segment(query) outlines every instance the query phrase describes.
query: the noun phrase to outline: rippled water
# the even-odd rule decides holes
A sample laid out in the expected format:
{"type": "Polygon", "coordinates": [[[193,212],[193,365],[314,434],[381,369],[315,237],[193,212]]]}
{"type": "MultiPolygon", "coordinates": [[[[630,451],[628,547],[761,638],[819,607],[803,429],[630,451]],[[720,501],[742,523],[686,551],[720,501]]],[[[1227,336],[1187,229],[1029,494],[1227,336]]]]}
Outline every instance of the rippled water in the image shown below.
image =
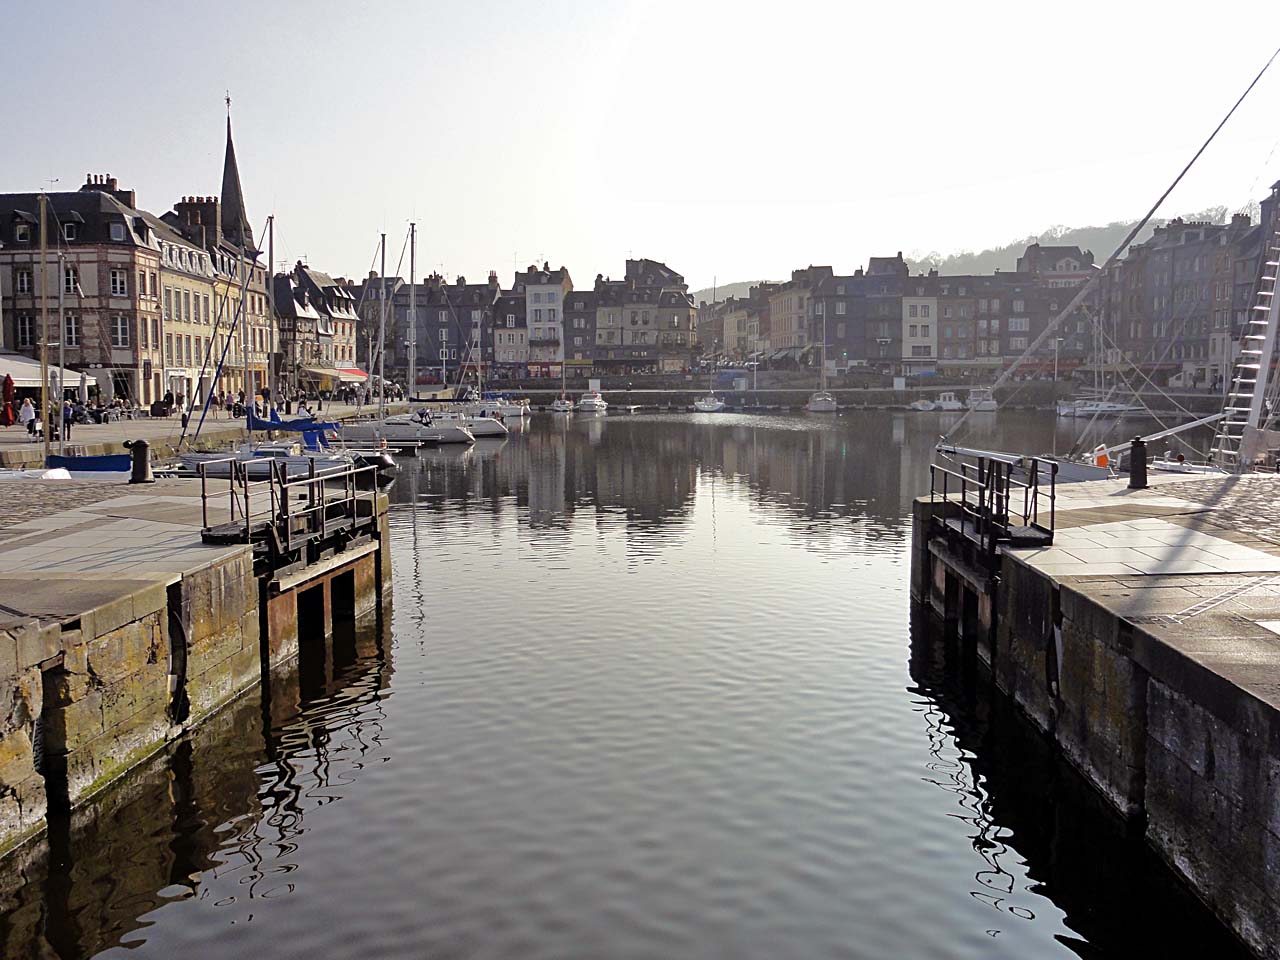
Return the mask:
{"type": "MultiPolygon", "coordinates": [[[[907,590],[910,498],[926,489],[931,446],[944,419],[868,412],[832,418],[740,416],[538,417],[506,442],[424,452],[393,488],[394,611],[391,624],[344,625],[327,651],[313,639],[295,672],[253,691],[70,823],[55,824],[47,845],[0,864],[3,956],[378,957],[749,957],[993,957],[1235,955],[1236,946],[1004,704],[986,697],[927,618],[910,616],[907,590]]],[[[964,440],[1032,450],[1071,440],[1043,416],[1005,413],[978,423],[964,440]]]]}

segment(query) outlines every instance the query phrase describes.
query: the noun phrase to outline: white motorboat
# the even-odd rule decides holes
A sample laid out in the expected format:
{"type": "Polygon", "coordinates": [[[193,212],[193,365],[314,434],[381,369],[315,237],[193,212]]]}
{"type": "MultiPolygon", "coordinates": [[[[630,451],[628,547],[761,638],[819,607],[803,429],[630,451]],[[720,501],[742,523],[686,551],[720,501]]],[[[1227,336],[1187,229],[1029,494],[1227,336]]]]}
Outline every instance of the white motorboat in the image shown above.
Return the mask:
{"type": "Polygon", "coordinates": [[[974,412],[994,412],[999,408],[989,388],[973,387],[969,392],[965,402],[968,409],[974,412]]]}
{"type": "Polygon", "coordinates": [[[697,412],[710,413],[721,412],[725,407],[725,402],[712,393],[694,400],[693,406],[697,412]]]}
{"type": "Polygon", "coordinates": [[[553,399],[549,407],[550,412],[555,413],[570,413],[574,411],[575,407],[573,401],[564,396],[553,399]]]}
{"type": "Polygon", "coordinates": [[[582,412],[598,412],[602,413],[607,411],[608,404],[597,390],[591,390],[581,396],[577,404],[576,409],[582,412]]]}
{"type": "Polygon", "coordinates": [[[947,412],[962,411],[965,405],[959,400],[954,392],[941,392],[934,403],[934,409],[947,412]]]}
{"type": "Polygon", "coordinates": [[[825,391],[818,391],[811,395],[807,403],[805,408],[808,412],[819,413],[832,413],[838,411],[838,405],[833,395],[825,391]]]}
{"type": "Polygon", "coordinates": [[[1139,416],[1145,414],[1145,410],[1140,406],[1096,399],[1080,399],[1071,401],[1059,401],[1057,405],[1057,416],[1068,418],[1120,418],[1128,416],[1139,416]]]}
{"type": "Polygon", "coordinates": [[[920,412],[929,412],[937,409],[936,403],[926,398],[921,398],[909,404],[909,409],[920,412]]]}
{"type": "Polygon", "coordinates": [[[314,466],[314,474],[321,475],[346,471],[353,467],[352,457],[339,454],[305,453],[297,442],[275,441],[254,444],[246,442],[230,452],[204,452],[180,454],[178,458],[183,467],[197,473],[203,464],[206,476],[218,478],[230,477],[232,459],[245,465],[248,477],[253,480],[267,479],[274,474],[277,464],[283,464],[287,476],[291,479],[310,476],[314,466]]]}

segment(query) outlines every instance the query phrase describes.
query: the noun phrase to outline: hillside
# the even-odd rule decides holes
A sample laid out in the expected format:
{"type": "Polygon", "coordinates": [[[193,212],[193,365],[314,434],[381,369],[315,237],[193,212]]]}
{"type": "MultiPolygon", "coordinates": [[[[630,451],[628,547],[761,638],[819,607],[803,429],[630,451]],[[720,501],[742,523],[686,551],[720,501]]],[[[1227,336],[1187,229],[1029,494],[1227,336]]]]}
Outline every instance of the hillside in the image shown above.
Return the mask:
{"type": "MultiPolygon", "coordinates": [[[[944,256],[936,252],[926,253],[916,251],[905,257],[913,273],[936,269],[944,275],[986,274],[1015,271],[1017,259],[1028,245],[1038,241],[1043,244],[1078,246],[1093,253],[1096,262],[1101,263],[1108,257],[1137,221],[1117,221],[1106,225],[1080,227],[1052,226],[1040,232],[998,247],[975,252],[961,251],[944,256]]],[[[1216,223],[1224,222],[1232,212],[1226,207],[1220,206],[1181,215],[1185,220],[1205,220],[1216,223]]],[[[722,300],[729,296],[745,297],[751,286],[759,280],[718,285],[714,295],[722,300]]],[[[1136,238],[1134,242],[1142,242],[1150,237],[1155,227],[1169,221],[1162,219],[1153,219],[1136,238]]],[[[707,288],[693,293],[695,303],[712,300],[712,288],[707,288]]],[[[1258,211],[1255,203],[1244,210],[1257,222],[1258,211]]]]}

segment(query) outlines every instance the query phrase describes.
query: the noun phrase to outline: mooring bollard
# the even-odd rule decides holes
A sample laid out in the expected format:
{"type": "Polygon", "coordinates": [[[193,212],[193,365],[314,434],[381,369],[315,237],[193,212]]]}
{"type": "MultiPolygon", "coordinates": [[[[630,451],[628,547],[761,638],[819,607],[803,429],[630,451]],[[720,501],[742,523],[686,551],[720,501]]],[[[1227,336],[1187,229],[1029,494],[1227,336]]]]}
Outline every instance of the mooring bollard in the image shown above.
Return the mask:
{"type": "Polygon", "coordinates": [[[156,482],[152,471],[150,459],[149,443],[143,439],[124,441],[125,448],[129,450],[132,456],[130,484],[156,482]]]}
{"type": "Polygon", "coordinates": [[[1136,437],[1131,441],[1130,454],[1130,467],[1128,489],[1147,489],[1147,463],[1145,447],[1145,441],[1140,437],[1136,437]]]}

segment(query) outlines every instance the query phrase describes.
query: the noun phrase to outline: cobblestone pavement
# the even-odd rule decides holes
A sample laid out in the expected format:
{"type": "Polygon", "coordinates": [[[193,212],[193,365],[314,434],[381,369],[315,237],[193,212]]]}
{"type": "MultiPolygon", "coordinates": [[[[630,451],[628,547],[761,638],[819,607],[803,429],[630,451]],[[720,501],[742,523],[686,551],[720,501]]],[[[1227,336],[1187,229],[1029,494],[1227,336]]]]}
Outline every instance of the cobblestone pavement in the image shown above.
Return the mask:
{"type": "Polygon", "coordinates": [[[1204,524],[1280,544],[1280,474],[1253,474],[1242,476],[1227,476],[1159,485],[1159,493],[1213,508],[1210,512],[1195,515],[1182,520],[1183,525],[1204,524]]]}
{"type": "MultiPolygon", "coordinates": [[[[131,493],[130,486],[126,481],[92,480],[65,480],[61,481],[18,481],[0,485],[0,531],[10,525],[89,505],[131,493]]],[[[4,540],[0,536],[0,548],[4,540]]]]}

